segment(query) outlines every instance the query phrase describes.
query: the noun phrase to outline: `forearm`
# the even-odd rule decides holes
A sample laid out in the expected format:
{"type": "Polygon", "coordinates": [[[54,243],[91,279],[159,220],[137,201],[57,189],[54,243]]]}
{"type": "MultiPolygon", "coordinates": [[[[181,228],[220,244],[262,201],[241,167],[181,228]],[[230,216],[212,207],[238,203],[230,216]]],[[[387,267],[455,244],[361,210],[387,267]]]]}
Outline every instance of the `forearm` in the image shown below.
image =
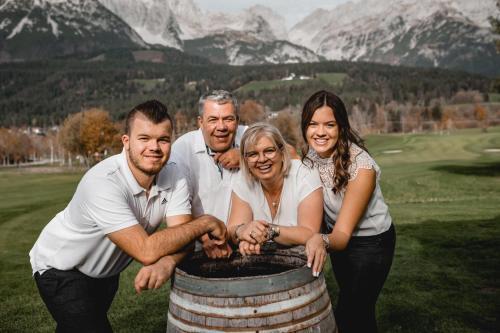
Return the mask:
{"type": "Polygon", "coordinates": [[[351,237],[351,233],[346,232],[335,227],[331,234],[328,235],[328,236],[330,243],[328,251],[340,251],[344,250],[347,246],[351,237]]]}
{"type": "Polygon", "coordinates": [[[149,264],[157,261],[162,257],[171,255],[180,261],[185,256],[186,251],[179,252],[179,249],[184,248],[196,239],[204,234],[209,233],[212,229],[216,219],[213,217],[208,215],[204,215],[190,222],[177,226],[167,228],[151,235],[144,241],[143,252],[145,258],[143,264],[149,264]]]}
{"type": "Polygon", "coordinates": [[[181,250],[173,254],[161,258],[157,261],[161,261],[164,258],[170,257],[173,262],[177,265],[183,261],[186,256],[187,255],[194,250],[194,242],[191,242],[181,250]]]}
{"type": "Polygon", "coordinates": [[[305,245],[307,241],[313,234],[312,230],[308,228],[300,226],[288,227],[280,226],[280,235],[273,240],[282,245],[288,246],[301,245],[305,245]]]}

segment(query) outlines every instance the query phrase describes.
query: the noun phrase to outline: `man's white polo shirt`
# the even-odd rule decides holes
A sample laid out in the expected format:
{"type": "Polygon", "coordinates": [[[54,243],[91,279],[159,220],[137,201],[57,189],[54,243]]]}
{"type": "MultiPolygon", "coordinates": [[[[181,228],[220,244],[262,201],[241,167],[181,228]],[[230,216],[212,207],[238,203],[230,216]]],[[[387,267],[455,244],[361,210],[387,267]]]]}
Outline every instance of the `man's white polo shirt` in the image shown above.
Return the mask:
{"type": "MultiPolygon", "coordinates": [[[[185,174],[189,184],[192,197],[192,215],[195,217],[205,214],[213,215],[225,223],[227,222],[230,208],[231,196],[231,185],[236,177],[237,170],[228,170],[219,166],[214,162],[213,157],[209,155],[201,129],[199,129],[185,134],[175,141],[172,147],[172,155],[170,160],[175,162],[185,174]]],[[[235,147],[238,147],[242,136],[247,127],[239,125],[235,137],[235,147]]]]}
{"type": "Polygon", "coordinates": [[[167,216],[190,214],[189,192],[186,180],[174,163],[168,163],[156,177],[156,181],[150,190],[148,199],[145,190],[137,182],[128,166],[125,151],[120,154],[113,156],[99,163],[88,171],[82,178],[72,199],[66,208],[55,216],[45,227],[30,252],[30,259],[33,271],[41,274],[51,268],[66,270],[77,269],[88,276],[101,278],[119,274],[133,259],[111,242],[106,235],[139,223],[148,234],[152,234],[167,216]]]}

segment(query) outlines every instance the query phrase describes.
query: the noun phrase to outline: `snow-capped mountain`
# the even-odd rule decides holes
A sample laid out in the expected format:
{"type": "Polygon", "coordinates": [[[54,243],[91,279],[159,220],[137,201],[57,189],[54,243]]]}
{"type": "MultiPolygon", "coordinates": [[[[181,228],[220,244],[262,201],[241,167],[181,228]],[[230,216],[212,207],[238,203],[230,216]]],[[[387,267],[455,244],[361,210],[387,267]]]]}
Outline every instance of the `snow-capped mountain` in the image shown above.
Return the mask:
{"type": "Polygon", "coordinates": [[[147,47],[143,40],[122,20],[103,6],[96,0],[6,0],[0,3],[0,62],[11,61],[33,60],[79,53],[86,53],[116,48],[143,48],[147,47]]]}
{"type": "Polygon", "coordinates": [[[235,31],[249,34],[257,39],[264,41],[287,40],[287,32],[284,18],[269,8],[261,5],[255,5],[237,14],[215,13],[208,13],[205,28],[205,36],[220,34],[229,31],[235,31]]]}
{"type": "Polygon", "coordinates": [[[217,63],[226,63],[235,65],[269,63],[318,61],[319,57],[302,46],[295,45],[287,41],[287,32],[284,18],[265,6],[254,6],[235,14],[201,11],[192,0],[98,0],[105,6],[124,20],[147,42],[151,44],[158,44],[183,50],[189,53],[207,57],[217,63]]]}
{"type": "Polygon", "coordinates": [[[121,18],[128,24],[141,36],[143,40],[150,44],[156,44],[182,49],[183,42],[180,36],[180,28],[175,15],[170,6],[169,1],[163,0],[144,0],[140,1],[134,0],[99,0],[104,6],[121,18]]]}
{"type": "Polygon", "coordinates": [[[184,40],[196,39],[228,32],[237,32],[249,34],[260,40],[266,41],[287,39],[287,33],[284,19],[269,8],[257,5],[235,14],[230,14],[218,12],[204,12],[191,0],[98,0],[106,7],[125,21],[147,42],[151,44],[157,44],[182,49],[182,44],[184,40]]]}
{"type": "Polygon", "coordinates": [[[209,59],[213,62],[237,65],[320,61],[320,59],[382,62],[397,65],[441,67],[460,69],[486,74],[500,74],[500,57],[496,52],[493,41],[495,37],[490,30],[489,16],[500,16],[494,0],[353,0],[330,10],[318,9],[287,31],[284,18],[269,8],[259,5],[234,13],[202,11],[193,0],[0,0],[0,61],[26,60],[116,48],[145,48],[153,44],[174,48],[209,59]]]}
{"type": "Polygon", "coordinates": [[[185,51],[190,54],[205,57],[214,63],[237,65],[276,64],[283,63],[316,62],[322,60],[315,53],[306,48],[295,45],[287,41],[279,40],[263,40],[246,33],[236,31],[226,32],[220,34],[207,36],[202,38],[185,41],[185,51]]]}
{"type": "Polygon", "coordinates": [[[498,12],[494,0],[471,1],[467,0],[394,0],[390,1],[364,0],[341,5],[331,10],[317,10],[293,27],[289,33],[290,41],[308,48],[328,59],[335,60],[370,61],[401,65],[459,68],[487,74],[491,71],[499,73],[500,57],[496,54],[489,26],[488,17],[498,12]]]}

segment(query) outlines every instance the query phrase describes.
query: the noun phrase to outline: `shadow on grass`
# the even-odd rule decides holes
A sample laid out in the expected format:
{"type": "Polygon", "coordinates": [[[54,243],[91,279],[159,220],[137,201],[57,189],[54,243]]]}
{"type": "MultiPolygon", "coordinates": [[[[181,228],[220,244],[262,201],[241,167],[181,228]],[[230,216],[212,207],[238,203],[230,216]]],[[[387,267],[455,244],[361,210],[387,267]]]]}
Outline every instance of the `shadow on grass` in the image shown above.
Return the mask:
{"type": "Polygon", "coordinates": [[[464,175],[486,176],[491,177],[500,176],[500,162],[493,162],[489,163],[484,163],[476,165],[443,165],[431,168],[436,171],[440,171],[457,174],[464,175]]]}
{"type": "Polygon", "coordinates": [[[500,215],[490,220],[473,220],[448,222],[430,221],[413,225],[401,225],[397,227],[398,236],[396,254],[392,270],[383,292],[378,308],[380,329],[384,332],[461,332],[469,331],[488,332],[500,332],[500,324],[497,317],[500,312],[500,215]]]}

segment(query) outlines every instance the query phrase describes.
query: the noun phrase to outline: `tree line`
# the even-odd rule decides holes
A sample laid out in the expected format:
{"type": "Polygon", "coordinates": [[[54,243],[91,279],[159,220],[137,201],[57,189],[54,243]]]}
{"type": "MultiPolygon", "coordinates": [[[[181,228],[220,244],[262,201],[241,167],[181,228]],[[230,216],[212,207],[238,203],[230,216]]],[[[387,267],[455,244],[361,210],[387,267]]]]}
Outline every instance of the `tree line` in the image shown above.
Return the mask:
{"type": "Polygon", "coordinates": [[[76,113],[91,107],[101,107],[109,111],[113,121],[121,120],[131,107],[145,100],[155,98],[164,102],[172,113],[181,112],[190,119],[196,117],[198,96],[210,89],[221,88],[234,91],[241,100],[255,100],[272,110],[281,110],[287,107],[301,105],[311,93],[319,89],[330,89],[339,94],[349,106],[365,99],[383,106],[391,101],[429,106],[432,100],[441,98],[448,100],[459,91],[475,90],[484,94],[491,91],[500,91],[500,87],[496,87],[493,80],[482,76],[437,69],[420,69],[368,63],[356,63],[341,61],[299,64],[251,66],[233,66],[198,63],[176,63],[156,64],[119,58],[115,61],[90,62],[71,60],[57,60],[34,63],[0,65],[0,126],[7,127],[37,126],[48,127],[61,124],[68,114],[76,113]],[[347,73],[346,78],[340,87],[316,80],[304,85],[280,87],[253,92],[241,92],[236,90],[248,82],[282,78],[293,72],[299,75],[313,76],[319,73],[347,73]]]}

